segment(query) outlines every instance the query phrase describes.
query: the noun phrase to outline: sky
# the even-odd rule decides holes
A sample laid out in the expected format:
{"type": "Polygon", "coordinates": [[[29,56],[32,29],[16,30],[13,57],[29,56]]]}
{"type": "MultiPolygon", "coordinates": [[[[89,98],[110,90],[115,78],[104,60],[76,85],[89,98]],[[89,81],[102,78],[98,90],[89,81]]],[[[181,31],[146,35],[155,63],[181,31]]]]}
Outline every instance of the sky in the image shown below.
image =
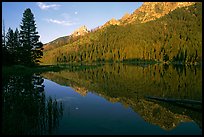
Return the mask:
{"type": "Polygon", "coordinates": [[[59,37],[71,35],[75,30],[84,25],[90,30],[95,28],[104,24],[112,18],[119,19],[126,13],[132,13],[144,3],[141,2],[2,2],[2,25],[4,21],[6,32],[10,26],[14,31],[16,28],[20,29],[20,25],[25,9],[30,8],[34,16],[36,22],[37,30],[40,36],[40,41],[45,44],[59,37]]]}

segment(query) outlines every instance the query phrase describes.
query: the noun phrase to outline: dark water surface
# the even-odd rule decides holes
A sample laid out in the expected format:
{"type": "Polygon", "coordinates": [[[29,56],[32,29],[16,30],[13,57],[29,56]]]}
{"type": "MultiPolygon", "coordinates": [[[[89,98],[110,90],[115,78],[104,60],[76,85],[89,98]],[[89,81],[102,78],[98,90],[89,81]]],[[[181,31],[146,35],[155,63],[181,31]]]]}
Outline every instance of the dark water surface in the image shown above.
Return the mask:
{"type": "Polygon", "coordinates": [[[202,134],[202,116],[201,105],[198,103],[192,103],[191,100],[198,102],[202,102],[202,69],[198,67],[189,67],[158,65],[141,65],[107,64],[96,68],[76,70],[74,67],[71,71],[67,69],[57,72],[48,72],[40,74],[42,78],[33,75],[21,75],[3,76],[3,134],[52,134],[56,135],[79,134],[165,134],[171,134],[198,135],[202,134]],[[146,97],[155,97],[161,99],[168,99],[187,100],[187,103],[182,104],[155,100],[146,97]],[[44,85],[44,87],[38,85],[44,85]]]}

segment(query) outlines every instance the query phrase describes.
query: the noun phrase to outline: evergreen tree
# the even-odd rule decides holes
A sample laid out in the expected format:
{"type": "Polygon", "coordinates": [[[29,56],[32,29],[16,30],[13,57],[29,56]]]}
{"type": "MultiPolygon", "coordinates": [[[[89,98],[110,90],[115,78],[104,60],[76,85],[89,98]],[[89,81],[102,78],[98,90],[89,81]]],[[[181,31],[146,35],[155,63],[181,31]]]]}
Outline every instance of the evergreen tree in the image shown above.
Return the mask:
{"type": "Polygon", "coordinates": [[[6,39],[5,41],[6,37],[5,30],[5,25],[3,20],[3,26],[2,31],[3,29],[2,38],[2,62],[3,64],[7,64],[7,60],[8,52],[6,46],[6,39]]]}
{"type": "Polygon", "coordinates": [[[21,49],[20,44],[19,37],[20,35],[18,30],[17,27],[14,33],[14,43],[15,47],[14,52],[15,59],[15,63],[19,64],[20,62],[21,55],[21,51],[20,47],[21,49]]]}
{"type": "Polygon", "coordinates": [[[7,64],[18,64],[20,60],[20,56],[21,52],[20,47],[19,36],[19,32],[17,28],[15,31],[15,32],[10,28],[9,28],[6,36],[5,45],[5,50],[2,52],[6,52],[3,54],[7,54],[5,56],[5,58],[7,62],[7,64]]]}
{"type": "Polygon", "coordinates": [[[6,42],[6,48],[8,52],[6,59],[7,57],[7,63],[12,64],[14,63],[14,59],[15,57],[13,55],[15,47],[14,42],[14,33],[12,29],[10,28],[9,27],[7,34],[6,35],[6,39],[5,44],[6,42]]]}
{"type": "Polygon", "coordinates": [[[4,48],[6,46],[5,41],[5,25],[3,20],[3,27],[2,31],[3,29],[2,40],[2,48],[4,48]]]}
{"type": "Polygon", "coordinates": [[[30,10],[29,8],[24,11],[22,21],[20,27],[21,28],[20,33],[20,40],[22,48],[22,52],[21,52],[23,56],[21,59],[22,63],[26,65],[36,65],[39,61],[38,59],[42,57],[43,53],[42,52],[42,48],[43,44],[40,42],[39,41],[39,36],[37,31],[36,30],[36,26],[33,13],[31,12],[31,8],[30,10]]]}

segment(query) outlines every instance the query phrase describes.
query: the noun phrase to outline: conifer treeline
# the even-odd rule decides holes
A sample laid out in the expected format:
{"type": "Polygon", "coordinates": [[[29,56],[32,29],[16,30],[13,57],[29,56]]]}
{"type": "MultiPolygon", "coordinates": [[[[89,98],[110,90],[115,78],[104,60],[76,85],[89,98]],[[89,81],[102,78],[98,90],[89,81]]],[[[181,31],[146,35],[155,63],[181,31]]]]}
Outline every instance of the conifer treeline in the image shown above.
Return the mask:
{"type": "Polygon", "coordinates": [[[37,31],[36,30],[36,26],[33,13],[31,11],[29,8],[24,11],[22,21],[20,27],[20,33],[17,27],[15,31],[13,31],[10,27],[8,30],[7,34],[5,34],[5,27],[3,24],[2,44],[2,61],[3,65],[14,65],[19,64],[28,66],[32,66],[38,64],[39,62],[39,57],[40,59],[43,54],[42,49],[43,44],[40,42],[39,41],[39,36],[37,31]]]}
{"type": "Polygon", "coordinates": [[[42,60],[45,63],[59,63],[78,62],[76,63],[85,62],[118,61],[155,61],[181,63],[189,63],[194,64],[198,62],[202,61],[202,3],[195,3],[197,4],[187,7],[179,8],[171,12],[171,13],[156,20],[145,23],[137,23],[129,24],[125,26],[121,26],[113,25],[103,29],[88,34],[82,38],[70,44],[65,45],[44,53],[45,55],[42,60]]]}

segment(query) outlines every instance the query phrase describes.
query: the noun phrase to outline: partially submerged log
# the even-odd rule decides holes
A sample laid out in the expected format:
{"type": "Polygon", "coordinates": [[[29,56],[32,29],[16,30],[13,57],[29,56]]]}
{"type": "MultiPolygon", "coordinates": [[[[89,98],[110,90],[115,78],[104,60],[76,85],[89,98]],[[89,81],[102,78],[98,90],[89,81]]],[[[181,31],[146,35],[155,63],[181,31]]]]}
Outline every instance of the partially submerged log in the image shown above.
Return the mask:
{"type": "Polygon", "coordinates": [[[160,98],[156,97],[146,96],[146,98],[151,99],[162,101],[169,102],[182,103],[194,104],[198,105],[202,105],[202,102],[201,101],[191,100],[183,99],[179,99],[165,98],[160,98]]]}
{"type": "Polygon", "coordinates": [[[144,97],[150,100],[159,101],[170,103],[176,104],[183,107],[187,107],[192,109],[201,110],[202,108],[202,101],[191,100],[185,99],[179,99],[167,98],[163,98],[148,96],[146,96],[144,97]]]}

